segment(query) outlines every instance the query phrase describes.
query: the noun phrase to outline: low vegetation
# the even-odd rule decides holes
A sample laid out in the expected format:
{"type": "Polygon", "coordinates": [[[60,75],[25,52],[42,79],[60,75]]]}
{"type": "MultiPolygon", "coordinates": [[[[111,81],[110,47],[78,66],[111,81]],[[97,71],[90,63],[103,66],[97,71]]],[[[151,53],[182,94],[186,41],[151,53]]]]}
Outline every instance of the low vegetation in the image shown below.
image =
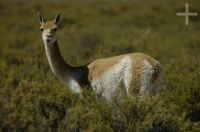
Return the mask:
{"type": "MultiPolygon", "coordinates": [[[[1,43],[0,53],[0,131],[123,131],[153,132],[192,131],[200,131],[200,31],[199,29],[200,17],[190,17],[189,25],[185,26],[184,22],[185,18],[176,16],[176,12],[181,12],[185,10],[185,1],[178,2],[174,0],[168,0],[164,1],[158,0],[125,1],[121,2],[107,1],[87,1],[75,2],[58,0],[60,1],[17,1],[11,1],[0,2],[0,45],[1,43]],[[47,19],[53,18],[57,12],[61,12],[60,28],[58,31],[58,39],[61,51],[65,59],[73,66],[77,66],[85,64],[97,58],[106,57],[133,52],[143,52],[148,54],[160,61],[164,69],[164,76],[160,92],[157,96],[142,99],[134,98],[131,99],[127,98],[122,101],[117,101],[112,104],[107,102],[90,91],[83,91],[83,98],[70,92],[52,73],[47,62],[43,43],[41,37],[37,15],[38,10],[47,19]]],[[[200,13],[200,1],[196,0],[190,0],[189,5],[190,11],[200,13]]]]}

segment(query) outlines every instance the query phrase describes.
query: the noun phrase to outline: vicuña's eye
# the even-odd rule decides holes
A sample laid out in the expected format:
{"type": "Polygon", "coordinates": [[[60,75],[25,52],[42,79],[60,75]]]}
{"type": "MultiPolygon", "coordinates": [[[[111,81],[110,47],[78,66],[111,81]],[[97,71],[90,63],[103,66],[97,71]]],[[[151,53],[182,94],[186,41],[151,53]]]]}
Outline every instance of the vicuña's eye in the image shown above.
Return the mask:
{"type": "Polygon", "coordinates": [[[40,28],[41,31],[44,31],[44,28],[40,28]]]}
{"type": "Polygon", "coordinates": [[[51,30],[55,31],[53,32],[56,32],[57,28],[55,28],[51,30]]]}

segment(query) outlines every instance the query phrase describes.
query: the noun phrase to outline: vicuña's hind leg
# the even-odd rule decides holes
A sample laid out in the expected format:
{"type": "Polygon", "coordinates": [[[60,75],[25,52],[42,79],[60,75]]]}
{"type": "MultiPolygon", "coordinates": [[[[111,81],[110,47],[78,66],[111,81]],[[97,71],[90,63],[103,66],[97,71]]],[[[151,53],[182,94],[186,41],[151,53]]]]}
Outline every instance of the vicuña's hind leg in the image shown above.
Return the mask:
{"type": "Polygon", "coordinates": [[[161,84],[162,74],[162,68],[160,64],[159,63],[153,68],[153,72],[151,82],[152,82],[151,86],[152,92],[154,95],[157,94],[157,93],[159,90],[161,84]]]}
{"type": "Polygon", "coordinates": [[[146,94],[152,94],[151,88],[152,84],[151,85],[152,76],[154,71],[152,66],[146,61],[145,64],[144,68],[141,73],[140,78],[141,82],[140,80],[140,85],[139,94],[140,96],[144,96],[146,94]]]}

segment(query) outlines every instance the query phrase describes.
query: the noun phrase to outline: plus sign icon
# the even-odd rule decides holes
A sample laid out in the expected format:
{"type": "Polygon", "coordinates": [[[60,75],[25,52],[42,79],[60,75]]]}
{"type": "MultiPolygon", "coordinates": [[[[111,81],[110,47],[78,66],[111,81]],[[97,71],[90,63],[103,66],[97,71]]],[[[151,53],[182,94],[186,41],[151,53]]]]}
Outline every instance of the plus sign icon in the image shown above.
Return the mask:
{"type": "Polygon", "coordinates": [[[189,6],[187,2],[185,5],[185,12],[181,13],[177,13],[177,16],[185,16],[185,25],[189,25],[189,17],[192,16],[196,16],[199,14],[195,13],[189,12],[189,6]]]}

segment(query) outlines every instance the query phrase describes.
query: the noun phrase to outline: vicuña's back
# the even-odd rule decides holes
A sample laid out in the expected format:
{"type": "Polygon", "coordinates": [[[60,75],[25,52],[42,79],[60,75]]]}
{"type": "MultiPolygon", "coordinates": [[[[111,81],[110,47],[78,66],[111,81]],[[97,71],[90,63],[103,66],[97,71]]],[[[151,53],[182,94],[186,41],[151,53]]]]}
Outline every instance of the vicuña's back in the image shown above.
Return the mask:
{"type": "Polygon", "coordinates": [[[44,18],[39,14],[39,19],[41,24],[42,36],[44,42],[47,58],[51,68],[54,74],[68,86],[73,92],[78,93],[82,93],[82,88],[86,87],[90,87],[98,94],[100,94],[108,100],[115,96],[124,95],[124,94],[133,96],[135,95],[139,95],[143,96],[147,93],[152,94],[156,94],[160,86],[161,79],[162,73],[162,69],[160,63],[151,57],[145,54],[141,53],[133,53],[116,56],[114,57],[98,59],[87,65],[78,67],[72,67],[66,63],[60,53],[57,41],[56,34],[57,24],[59,20],[60,14],[56,15],[53,21],[48,21],[46,22],[44,18]]]}

